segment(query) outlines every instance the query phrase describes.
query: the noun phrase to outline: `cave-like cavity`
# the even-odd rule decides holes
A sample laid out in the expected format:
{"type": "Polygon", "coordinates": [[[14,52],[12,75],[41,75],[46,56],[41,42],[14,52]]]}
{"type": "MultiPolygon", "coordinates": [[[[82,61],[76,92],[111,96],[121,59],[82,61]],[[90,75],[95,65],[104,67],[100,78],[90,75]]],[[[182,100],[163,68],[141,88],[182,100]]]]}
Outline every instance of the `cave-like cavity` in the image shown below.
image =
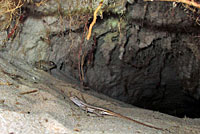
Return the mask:
{"type": "MultiPolygon", "coordinates": [[[[25,60],[34,66],[40,61],[51,61],[53,66],[50,69],[50,73],[57,78],[75,84],[81,85],[82,89],[88,91],[88,90],[98,92],[133,105],[179,117],[183,117],[200,118],[200,112],[200,55],[199,50],[200,34],[199,25],[183,10],[181,5],[178,7],[173,7],[172,3],[165,3],[159,2],[151,3],[136,1],[124,1],[118,4],[113,10],[112,6],[104,9],[103,15],[98,15],[97,20],[94,26],[91,39],[86,41],[87,29],[94,18],[89,13],[82,9],[76,12],[80,16],[71,14],[67,16],[63,17],[65,9],[61,10],[59,15],[54,15],[54,7],[49,11],[44,8],[39,8],[34,10],[27,5],[23,9],[27,16],[22,24],[19,35],[11,42],[10,40],[2,49],[4,53],[8,53],[25,60]]],[[[38,66],[46,71],[49,69],[41,62],[38,66]]]]}

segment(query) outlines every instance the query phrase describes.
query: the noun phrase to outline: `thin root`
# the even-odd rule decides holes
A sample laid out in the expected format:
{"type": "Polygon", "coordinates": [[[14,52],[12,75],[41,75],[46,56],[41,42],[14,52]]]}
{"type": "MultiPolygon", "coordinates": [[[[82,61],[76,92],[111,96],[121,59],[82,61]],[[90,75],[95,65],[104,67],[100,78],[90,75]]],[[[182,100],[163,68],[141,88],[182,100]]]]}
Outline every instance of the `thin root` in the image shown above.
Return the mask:
{"type": "Polygon", "coordinates": [[[97,15],[98,11],[99,11],[103,4],[103,2],[102,0],[99,4],[99,5],[96,9],[93,16],[94,16],[93,19],[92,23],[90,25],[88,34],[86,39],[89,40],[91,36],[92,29],[95,23],[96,23],[97,15]]]}

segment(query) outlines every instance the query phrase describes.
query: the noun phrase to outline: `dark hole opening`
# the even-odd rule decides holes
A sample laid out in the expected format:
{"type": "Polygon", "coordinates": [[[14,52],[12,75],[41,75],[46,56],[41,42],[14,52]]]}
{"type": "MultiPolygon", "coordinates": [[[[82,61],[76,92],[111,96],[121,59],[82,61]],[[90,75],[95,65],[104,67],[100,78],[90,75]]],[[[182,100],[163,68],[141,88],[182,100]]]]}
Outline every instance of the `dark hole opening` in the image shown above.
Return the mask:
{"type": "MultiPolygon", "coordinates": [[[[93,90],[107,95],[111,97],[139,107],[152,110],[157,111],[181,118],[185,117],[194,118],[200,118],[200,103],[198,95],[198,79],[199,75],[198,70],[198,65],[196,62],[192,63],[193,67],[192,72],[188,64],[189,60],[192,55],[191,51],[186,48],[182,47],[181,49],[175,47],[174,51],[163,50],[158,44],[163,42],[160,40],[156,40],[147,48],[141,50],[137,52],[131,52],[126,55],[134,54],[130,57],[124,58],[122,62],[118,57],[119,53],[118,48],[115,48],[112,53],[111,59],[108,62],[110,63],[105,63],[105,60],[101,61],[102,55],[98,52],[98,48],[96,48],[94,57],[95,57],[93,65],[88,65],[89,58],[86,56],[83,67],[84,75],[84,79],[81,83],[85,90],[93,90]],[[191,74],[190,78],[185,78],[184,75],[187,71],[191,71],[190,74],[191,74]],[[184,53],[180,52],[182,49],[184,53]]],[[[62,62],[59,67],[62,71],[66,65],[62,62]]],[[[73,74],[78,81],[79,79],[79,73],[77,72],[73,74]]],[[[178,47],[176,40],[172,41],[178,47]]],[[[103,42],[99,41],[98,45],[103,42]]],[[[74,70],[78,70],[77,68],[74,70]]]]}
{"type": "MultiPolygon", "coordinates": [[[[89,41],[84,41],[82,34],[83,29],[74,36],[73,44],[77,43],[79,47],[75,50],[65,55],[65,57],[59,59],[56,63],[61,72],[66,75],[70,74],[72,76],[81,83],[85,90],[93,90],[97,92],[102,93],[118,100],[140,107],[157,111],[181,118],[185,117],[196,118],[200,117],[200,106],[199,67],[200,67],[198,50],[199,38],[195,38],[195,35],[199,34],[198,28],[190,22],[189,22],[180,26],[178,21],[174,20],[174,24],[166,22],[167,24],[156,25],[151,18],[153,14],[152,11],[157,6],[152,4],[148,7],[145,19],[136,14],[141,12],[139,6],[145,6],[138,4],[127,7],[127,13],[124,18],[118,15],[112,14],[105,14],[102,21],[99,16],[96,24],[95,24],[92,37],[89,41]],[[119,24],[121,24],[121,30],[119,33],[119,24]],[[193,45],[197,47],[190,47],[193,45]],[[120,21],[124,19],[125,21],[120,21]]],[[[64,43],[53,37],[51,43],[60,45],[64,43]]],[[[67,33],[65,38],[70,40],[73,35],[72,33],[70,38],[67,33]]],[[[162,5],[166,8],[162,15],[168,10],[168,6],[162,5]]],[[[164,17],[165,18],[171,19],[170,15],[164,17]]],[[[87,25],[88,27],[92,20],[90,19],[87,25]]],[[[157,18],[162,20],[163,16],[157,18]]]]}

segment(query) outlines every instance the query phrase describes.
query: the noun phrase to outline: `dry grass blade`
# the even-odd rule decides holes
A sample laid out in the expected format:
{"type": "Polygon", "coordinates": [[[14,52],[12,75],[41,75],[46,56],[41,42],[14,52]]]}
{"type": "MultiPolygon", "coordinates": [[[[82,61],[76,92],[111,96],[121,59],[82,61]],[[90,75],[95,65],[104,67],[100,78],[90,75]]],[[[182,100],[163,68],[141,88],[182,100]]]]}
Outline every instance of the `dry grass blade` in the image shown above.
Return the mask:
{"type": "Polygon", "coordinates": [[[12,20],[13,20],[18,17],[19,17],[20,13],[20,10],[22,6],[26,3],[30,3],[35,5],[38,6],[42,5],[46,2],[48,1],[46,0],[42,0],[38,3],[33,1],[34,0],[0,0],[0,30],[3,30],[8,28],[11,24],[12,20]]]}
{"type": "Polygon", "coordinates": [[[10,25],[13,18],[13,17],[17,15],[19,10],[17,9],[19,9],[23,6],[26,1],[24,0],[0,0],[0,17],[1,25],[0,29],[2,30],[8,28],[10,25]]]}
{"type": "Polygon", "coordinates": [[[18,2],[11,0],[5,0],[4,4],[2,1],[0,4],[1,11],[3,8],[3,13],[2,11],[0,15],[7,13],[10,13],[8,12],[13,13],[18,9],[22,7],[24,3],[20,0],[18,2]]]}

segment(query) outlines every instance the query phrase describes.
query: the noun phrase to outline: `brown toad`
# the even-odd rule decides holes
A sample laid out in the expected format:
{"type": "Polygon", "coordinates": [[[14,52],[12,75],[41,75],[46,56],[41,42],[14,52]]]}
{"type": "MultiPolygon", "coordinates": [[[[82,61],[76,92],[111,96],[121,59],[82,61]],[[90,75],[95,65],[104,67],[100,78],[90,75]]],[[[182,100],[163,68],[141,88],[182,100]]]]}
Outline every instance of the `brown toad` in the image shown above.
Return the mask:
{"type": "Polygon", "coordinates": [[[57,66],[53,61],[49,61],[41,60],[36,62],[35,61],[35,66],[36,68],[47,72],[51,72],[51,70],[57,68],[57,66]]]}

